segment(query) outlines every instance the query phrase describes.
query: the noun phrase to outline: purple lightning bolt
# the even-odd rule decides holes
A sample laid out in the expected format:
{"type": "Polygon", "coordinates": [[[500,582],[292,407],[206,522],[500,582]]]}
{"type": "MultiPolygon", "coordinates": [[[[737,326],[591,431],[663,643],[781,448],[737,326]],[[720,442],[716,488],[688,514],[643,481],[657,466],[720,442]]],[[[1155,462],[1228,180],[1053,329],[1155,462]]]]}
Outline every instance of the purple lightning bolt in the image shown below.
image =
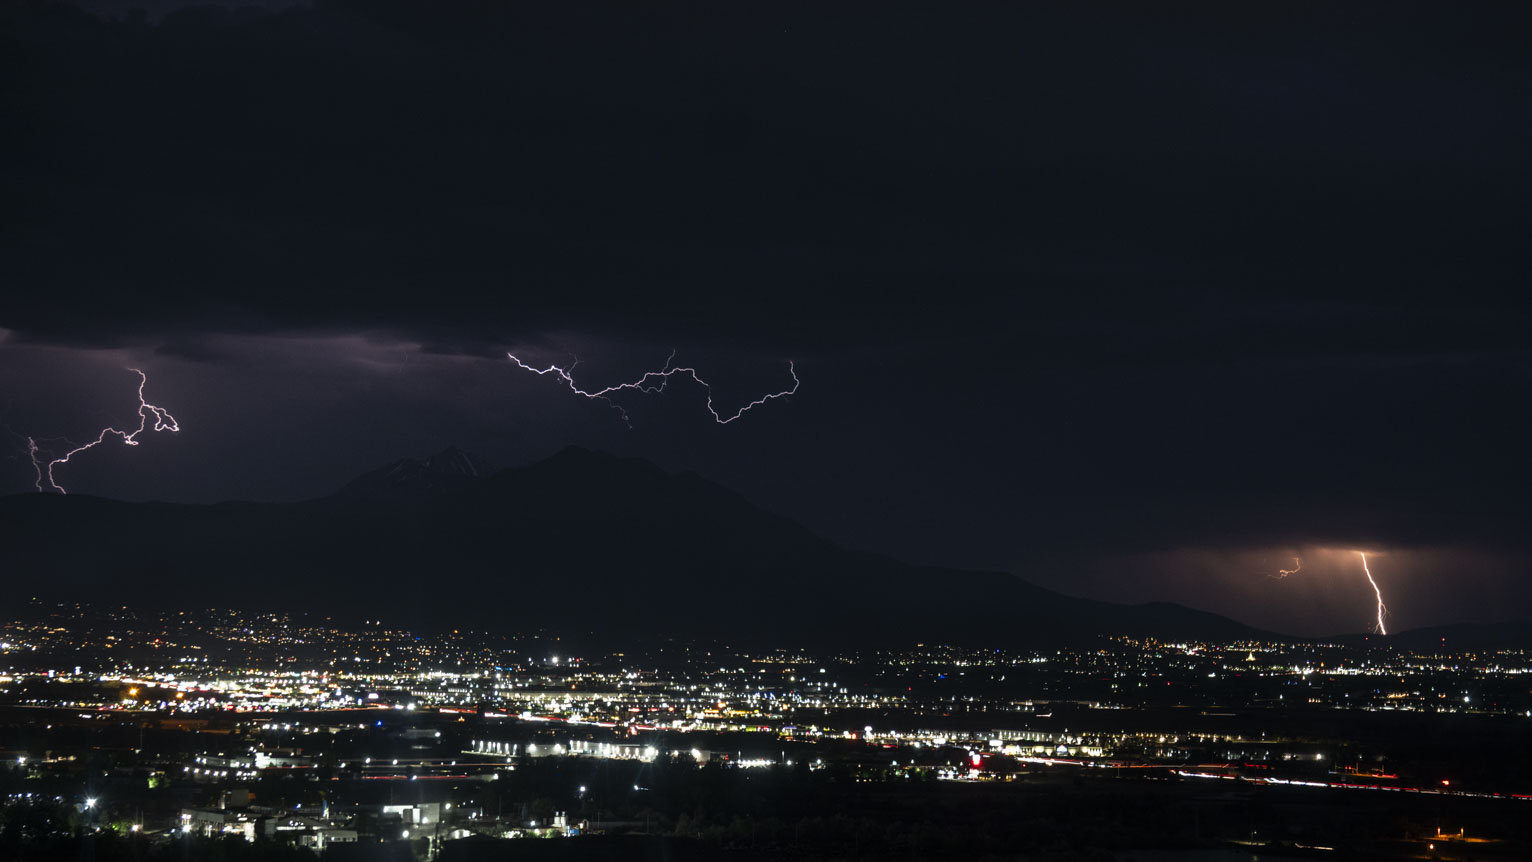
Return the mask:
{"type": "Polygon", "coordinates": [[[174,417],[162,408],[148,403],[144,397],[144,388],[147,382],[146,374],[137,368],[129,368],[141,378],[138,388],[140,426],[128,433],[111,427],[103,428],[95,440],[71,450],[61,457],[48,461],[45,466],[39,459],[39,448],[33,438],[28,437],[28,449],[36,474],[36,490],[42,493],[44,480],[62,495],[68,492],[56,482],[54,475],[55,466],[66,463],[76,454],[95,447],[105,441],[110,434],[120,438],[125,445],[138,446],[136,437],[148,427],[150,414],[154,417],[153,431],[167,430],[178,433],[180,427],[174,417]]]}
{"type": "Polygon", "coordinates": [[[711,385],[701,378],[695,369],[690,367],[670,367],[675,355],[673,350],[661,370],[646,372],[633,382],[618,384],[594,391],[587,391],[578,387],[571,373],[578,362],[578,358],[567,368],[553,365],[540,369],[525,363],[513,354],[506,355],[521,368],[542,376],[554,374],[566,384],[570,390],[588,399],[605,401],[618,411],[625,423],[631,427],[628,414],[623,407],[612,400],[610,396],[625,389],[651,394],[662,392],[672,376],[679,374],[689,377],[704,388],[707,394],[706,408],[718,424],[726,425],[740,418],[744,413],[769,401],[796,393],[800,384],[793,362],[789,362],[789,373],[794,383],[790,389],[765,395],[747,404],[731,415],[724,417],[714,406],[711,385]]]}

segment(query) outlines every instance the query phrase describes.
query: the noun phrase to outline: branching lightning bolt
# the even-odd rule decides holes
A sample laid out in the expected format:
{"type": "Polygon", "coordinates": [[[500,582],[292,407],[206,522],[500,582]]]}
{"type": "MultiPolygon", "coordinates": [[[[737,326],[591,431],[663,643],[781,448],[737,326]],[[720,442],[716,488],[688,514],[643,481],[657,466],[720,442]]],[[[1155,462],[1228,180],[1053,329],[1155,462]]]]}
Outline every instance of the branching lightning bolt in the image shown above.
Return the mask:
{"type": "Polygon", "coordinates": [[[28,437],[28,449],[36,474],[35,488],[40,492],[44,491],[43,485],[44,481],[62,495],[68,493],[54,478],[54,469],[57,465],[67,463],[74,455],[95,447],[105,441],[108,436],[118,436],[125,445],[138,446],[137,436],[148,428],[150,415],[154,417],[153,431],[167,430],[175,433],[180,430],[176,419],[164,409],[148,403],[144,397],[144,388],[147,382],[147,375],[139,369],[129,368],[140,377],[138,391],[140,425],[130,433],[110,427],[102,429],[95,440],[75,448],[60,457],[47,461],[45,465],[39,458],[40,450],[33,437],[28,437]]]}
{"type": "Polygon", "coordinates": [[[745,413],[774,399],[795,394],[801,382],[796,374],[794,363],[788,362],[789,374],[793,382],[792,388],[765,395],[747,404],[729,416],[722,415],[714,406],[711,385],[700,377],[694,367],[670,367],[675,355],[673,350],[661,370],[645,372],[635,381],[618,384],[594,391],[581,390],[572,376],[572,371],[578,364],[578,358],[567,368],[551,364],[541,369],[526,363],[513,354],[507,353],[508,358],[521,368],[541,376],[554,374],[573,392],[588,399],[605,401],[619,413],[626,424],[631,425],[627,411],[619,404],[612,400],[611,396],[626,389],[653,395],[662,392],[672,377],[679,374],[690,377],[707,392],[706,408],[717,424],[726,425],[738,419],[745,413]]]}
{"type": "Polygon", "coordinates": [[[1294,556],[1293,561],[1295,566],[1292,570],[1283,569],[1279,569],[1276,575],[1270,576],[1279,579],[1283,579],[1290,575],[1301,571],[1302,567],[1301,557],[1294,556]]]}
{"type": "Polygon", "coordinates": [[[1383,621],[1387,611],[1377,583],[1373,578],[1368,567],[1365,552],[1358,552],[1360,556],[1365,575],[1375,592],[1377,603],[1377,617],[1376,630],[1379,635],[1388,635],[1383,621]]]}

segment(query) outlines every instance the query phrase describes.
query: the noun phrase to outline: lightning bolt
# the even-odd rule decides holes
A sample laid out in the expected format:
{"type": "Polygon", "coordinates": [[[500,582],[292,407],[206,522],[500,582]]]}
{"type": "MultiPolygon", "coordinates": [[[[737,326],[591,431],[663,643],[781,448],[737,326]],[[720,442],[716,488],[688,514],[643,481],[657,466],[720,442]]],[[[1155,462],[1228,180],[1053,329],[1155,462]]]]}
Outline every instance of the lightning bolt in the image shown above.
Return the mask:
{"type": "Polygon", "coordinates": [[[66,463],[75,455],[99,445],[110,436],[118,436],[125,445],[138,446],[137,436],[149,427],[149,416],[154,416],[153,431],[164,431],[179,432],[179,426],[174,417],[162,408],[148,403],[144,397],[144,388],[147,382],[147,375],[139,369],[129,368],[141,378],[138,388],[140,426],[131,432],[123,431],[110,427],[102,429],[95,440],[75,448],[61,457],[47,461],[45,465],[39,458],[39,449],[34,438],[28,437],[28,449],[36,475],[35,488],[40,492],[44,491],[43,481],[61,494],[67,494],[66,490],[54,478],[54,467],[66,463]]]}
{"type": "Polygon", "coordinates": [[[1368,567],[1365,552],[1358,552],[1360,556],[1364,573],[1375,592],[1377,603],[1377,633],[1386,636],[1387,632],[1384,623],[1384,618],[1387,610],[1377,583],[1373,578],[1368,567]]]}
{"type": "Polygon", "coordinates": [[[1283,569],[1279,569],[1276,575],[1270,576],[1279,579],[1283,579],[1290,575],[1301,571],[1302,565],[1301,558],[1296,556],[1292,559],[1295,567],[1291,570],[1283,569]]]}
{"type": "Polygon", "coordinates": [[[703,388],[707,393],[706,407],[715,422],[721,425],[730,424],[752,409],[775,399],[795,394],[801,382],[796,374],[794,363],[788,362],[789,374],[793,382],[792,388],[765,395],[745,405],[731,415],[725,417],[715,408],[711,385],[700,377],[694,367],[670,367],[675,355],[673,350],[661,370],[645,372],[636,380],[593,391],[582,390],[571,375],[578,362],[578,358],[567,368],[551,364],[541,369],[526,363],[513,354],[507,353],[508,358],[521,368],[541,376],[552,374],[562,381],[571,391],[588,399],[605,401],[617,411],[628,426],[632,428],[627,411],[612,399],[612,395],[627,390],[651,394],[663,392],[670,379],[677,375],[688,376],[703,388]]]}

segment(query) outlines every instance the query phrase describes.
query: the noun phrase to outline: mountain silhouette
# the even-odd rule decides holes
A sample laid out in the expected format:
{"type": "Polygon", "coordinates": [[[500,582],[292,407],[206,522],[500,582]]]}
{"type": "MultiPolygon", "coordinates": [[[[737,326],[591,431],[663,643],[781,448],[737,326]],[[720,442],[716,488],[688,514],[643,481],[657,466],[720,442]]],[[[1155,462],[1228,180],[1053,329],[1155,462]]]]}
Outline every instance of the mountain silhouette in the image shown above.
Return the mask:
{"type": "Polygon", "coordinates": [[[691,473],[671,474],[648,462],[571,447],[530,466],[487,473],[481,461],[454,448],[422,461],[404,459],[359,477],[330,497],[296,503],[189,505],[121,502],[78,495],[32,494],[0,498],[0,533],[16,576],[10,601],[63,599],[154,607],[281,609],[345,618],[375,617],[418,628],[467,627],[512,631],[538,628],[604,638],[701,637],[774,645],[955,643],[989,646],[1077,642],[1105,634],[1205,640],[1269,636],[1227,618],[1171,604],[1121,605],[1069,597],[1005,574],[910,566],[880,555],[841,548],[788,519],[758,509],[739,495],[691,473]]]}
{"type": "Polygon", "coordinates": [[[487,462],[454,446],[423,460],[411,458],[401,459],[357,477],[338,491],[336,497],[379,499],[400,502],[425,499],[465,488],[493,472],[487,462]]]}

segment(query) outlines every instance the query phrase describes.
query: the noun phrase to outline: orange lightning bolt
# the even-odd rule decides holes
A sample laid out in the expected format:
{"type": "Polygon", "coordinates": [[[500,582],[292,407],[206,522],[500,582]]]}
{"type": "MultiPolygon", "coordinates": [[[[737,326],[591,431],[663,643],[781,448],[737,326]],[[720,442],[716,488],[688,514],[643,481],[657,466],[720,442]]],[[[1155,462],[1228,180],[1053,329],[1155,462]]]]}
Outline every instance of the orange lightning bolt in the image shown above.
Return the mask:
{"type": "Polygon", "coordinates": [[[1358,552],[1361,558],[1364,573],[1375,592],[1377,603],[1377,633],[1384,635],[1388,634],[1383,621],[1387,610],[1377,583],[1372,576],[1368,567],[1365,552],[1358,552]]]}

